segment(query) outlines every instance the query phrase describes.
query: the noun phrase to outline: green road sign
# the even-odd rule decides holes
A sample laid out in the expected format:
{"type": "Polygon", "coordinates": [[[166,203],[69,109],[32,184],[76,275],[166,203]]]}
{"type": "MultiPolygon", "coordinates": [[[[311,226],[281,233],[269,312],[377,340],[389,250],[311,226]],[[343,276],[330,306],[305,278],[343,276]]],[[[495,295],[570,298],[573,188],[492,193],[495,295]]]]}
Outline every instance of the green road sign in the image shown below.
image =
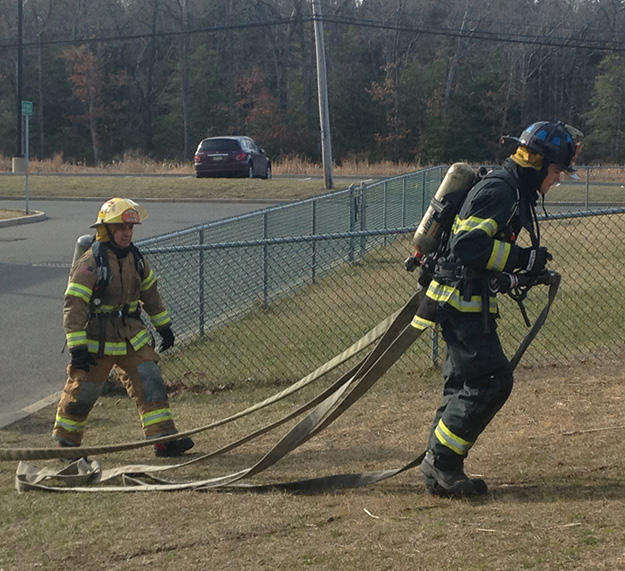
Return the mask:
{"type": "Polygon", "coordinates": [[[33,115],[33,102],[29,101],[22,101],[22,114],[25,115],[29,115],[27,116],[33,115]]]}

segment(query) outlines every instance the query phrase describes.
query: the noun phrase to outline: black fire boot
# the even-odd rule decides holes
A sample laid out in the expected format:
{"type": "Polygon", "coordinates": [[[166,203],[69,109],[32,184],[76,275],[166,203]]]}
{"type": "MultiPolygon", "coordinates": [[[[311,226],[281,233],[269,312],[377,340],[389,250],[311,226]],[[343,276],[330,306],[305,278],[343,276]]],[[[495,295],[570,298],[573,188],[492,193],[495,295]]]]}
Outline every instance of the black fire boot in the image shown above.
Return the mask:
{"type": "Polygon", "coordinates": [[[169,441],[162,443],[158,443],[154,445],[155,455],[158,457],[173,457],[180,456],[185,452],[194,446],[194,441],[189,437],[185,437],[178,439],[169,441]]]}
{"type": "Polygon", "coordinates": [[[477,478],[469,478],[464,472],[462,466],[462,462],[455,462],[448,465],[436,459],[432,451],[428,451],[420,466],[420,468],[424,475],[425,483],[427,489],[429,493],[442,497],[457,498],[464,498],[473,497],[487,494],[488,488],[484,480],[477,478]]]}

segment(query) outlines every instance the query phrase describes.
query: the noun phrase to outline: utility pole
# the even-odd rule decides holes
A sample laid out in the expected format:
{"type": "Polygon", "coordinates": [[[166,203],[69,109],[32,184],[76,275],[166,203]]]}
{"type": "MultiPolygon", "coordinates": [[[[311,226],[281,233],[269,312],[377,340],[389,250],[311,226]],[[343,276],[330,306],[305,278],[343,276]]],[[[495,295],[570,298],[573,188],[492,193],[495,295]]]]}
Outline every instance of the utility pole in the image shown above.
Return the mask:
{"type": "Polygon", "coordinates": [[[325,183],[325,188],[329,190],[333,189],[332,170],[332,156],[329,113],[327,86],[327,77],[323,31],[323,26],[320,0],[312,0],[312,7],[315,38],[317,70],[318,96],[322,155],[325,183]]]}
{"type": "Polygon", "coordinates": [[[16,82],[16,157],[23,157],[22,124],[23,119],[22,114],[23,84],[23,0],[18,0],[18,22],[17,31],[18,35],[17,42],[17,57],[16,82]]]}

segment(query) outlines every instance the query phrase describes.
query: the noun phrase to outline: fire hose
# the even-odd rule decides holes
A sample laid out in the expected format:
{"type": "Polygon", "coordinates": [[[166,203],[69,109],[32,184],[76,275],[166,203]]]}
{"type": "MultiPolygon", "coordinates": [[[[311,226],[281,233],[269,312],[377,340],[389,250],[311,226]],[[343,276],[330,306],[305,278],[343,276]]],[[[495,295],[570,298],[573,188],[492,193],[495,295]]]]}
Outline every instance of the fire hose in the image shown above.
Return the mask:
{"type": "MultiPolygon", "coordinates": [[[[299,446],[321,432],[363,396],[405,352],[424,331],[411,326],[412,319],[424,296],[424,289],[419,289],[402,309],[384,320],[351,347],[287,389],[228,418],[172,436],[177,438],[194,434],[220,426],[274,403],[310,384],[376,341],[374,348],[353,367],[319,395],[283,418],[215,451],[183,463],[168,466],[132,465],[103,470],[97,460],[91,461],[82,458],[60,470],[49,468],[39,468],[22,460],[76,457],[77,453],[85,456],[134,449],[169,440],[173,437],[107,446],[72,448],[42,448],[0,449],[0,460],[21,460],[17,468],[15,484],[18,491],[33,490],[87,492],[103,491],[116,492],[231,489],[240,489],[260,491],[275,489],[297,492],[320,492],[365,486],[384,480],[421,464],[425,451],[400,468],[380,471],[333,475],[303,480],[270,484],[251,484],[242,481],[263,472],[299,446]],[[180,483],[173,483],[154,474],[200,462],[224,453],[260,436],[304,413],[308,413],[264,456],[250,468],[219,477],[180,483]],[[95,485],[115,481],[119,485],[95,485]]],[[[546,320],[560,284],[560,275],[550,271],[539,283],[549,285],[547,302],[510,361],[514,369],[546,320]]]]}

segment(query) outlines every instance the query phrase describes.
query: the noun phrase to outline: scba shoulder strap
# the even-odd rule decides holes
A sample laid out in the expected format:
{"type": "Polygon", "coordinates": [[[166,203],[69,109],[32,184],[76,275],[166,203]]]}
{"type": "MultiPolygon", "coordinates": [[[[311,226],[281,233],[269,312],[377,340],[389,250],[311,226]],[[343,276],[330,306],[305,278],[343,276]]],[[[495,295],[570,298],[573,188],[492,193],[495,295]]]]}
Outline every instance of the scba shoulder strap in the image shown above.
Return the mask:
{"type": "MultiPolygon", "coordinates": [[[[107,247],[105,243],[95,240],[91,247],[95,259],[97,280],[93,290],[91,301],[92,305],[99,306],[101,303],[101,298],[110,282],[111,278],[107,252],[107,247]]],[[[129,249],[133,256],[136,270],[139,276],[142,283],[145,276],[145,263],[143,255],[135,245],[131,244],[129,249]]]]}
{"type": "Polygon", "coordinates": [[[135,267],[139,275],[141,283],[145,278],[145,261],[143,256],[137,247],[133,244],[130,245],[130,250],[134,258],[135,263],[135,267]]]}

